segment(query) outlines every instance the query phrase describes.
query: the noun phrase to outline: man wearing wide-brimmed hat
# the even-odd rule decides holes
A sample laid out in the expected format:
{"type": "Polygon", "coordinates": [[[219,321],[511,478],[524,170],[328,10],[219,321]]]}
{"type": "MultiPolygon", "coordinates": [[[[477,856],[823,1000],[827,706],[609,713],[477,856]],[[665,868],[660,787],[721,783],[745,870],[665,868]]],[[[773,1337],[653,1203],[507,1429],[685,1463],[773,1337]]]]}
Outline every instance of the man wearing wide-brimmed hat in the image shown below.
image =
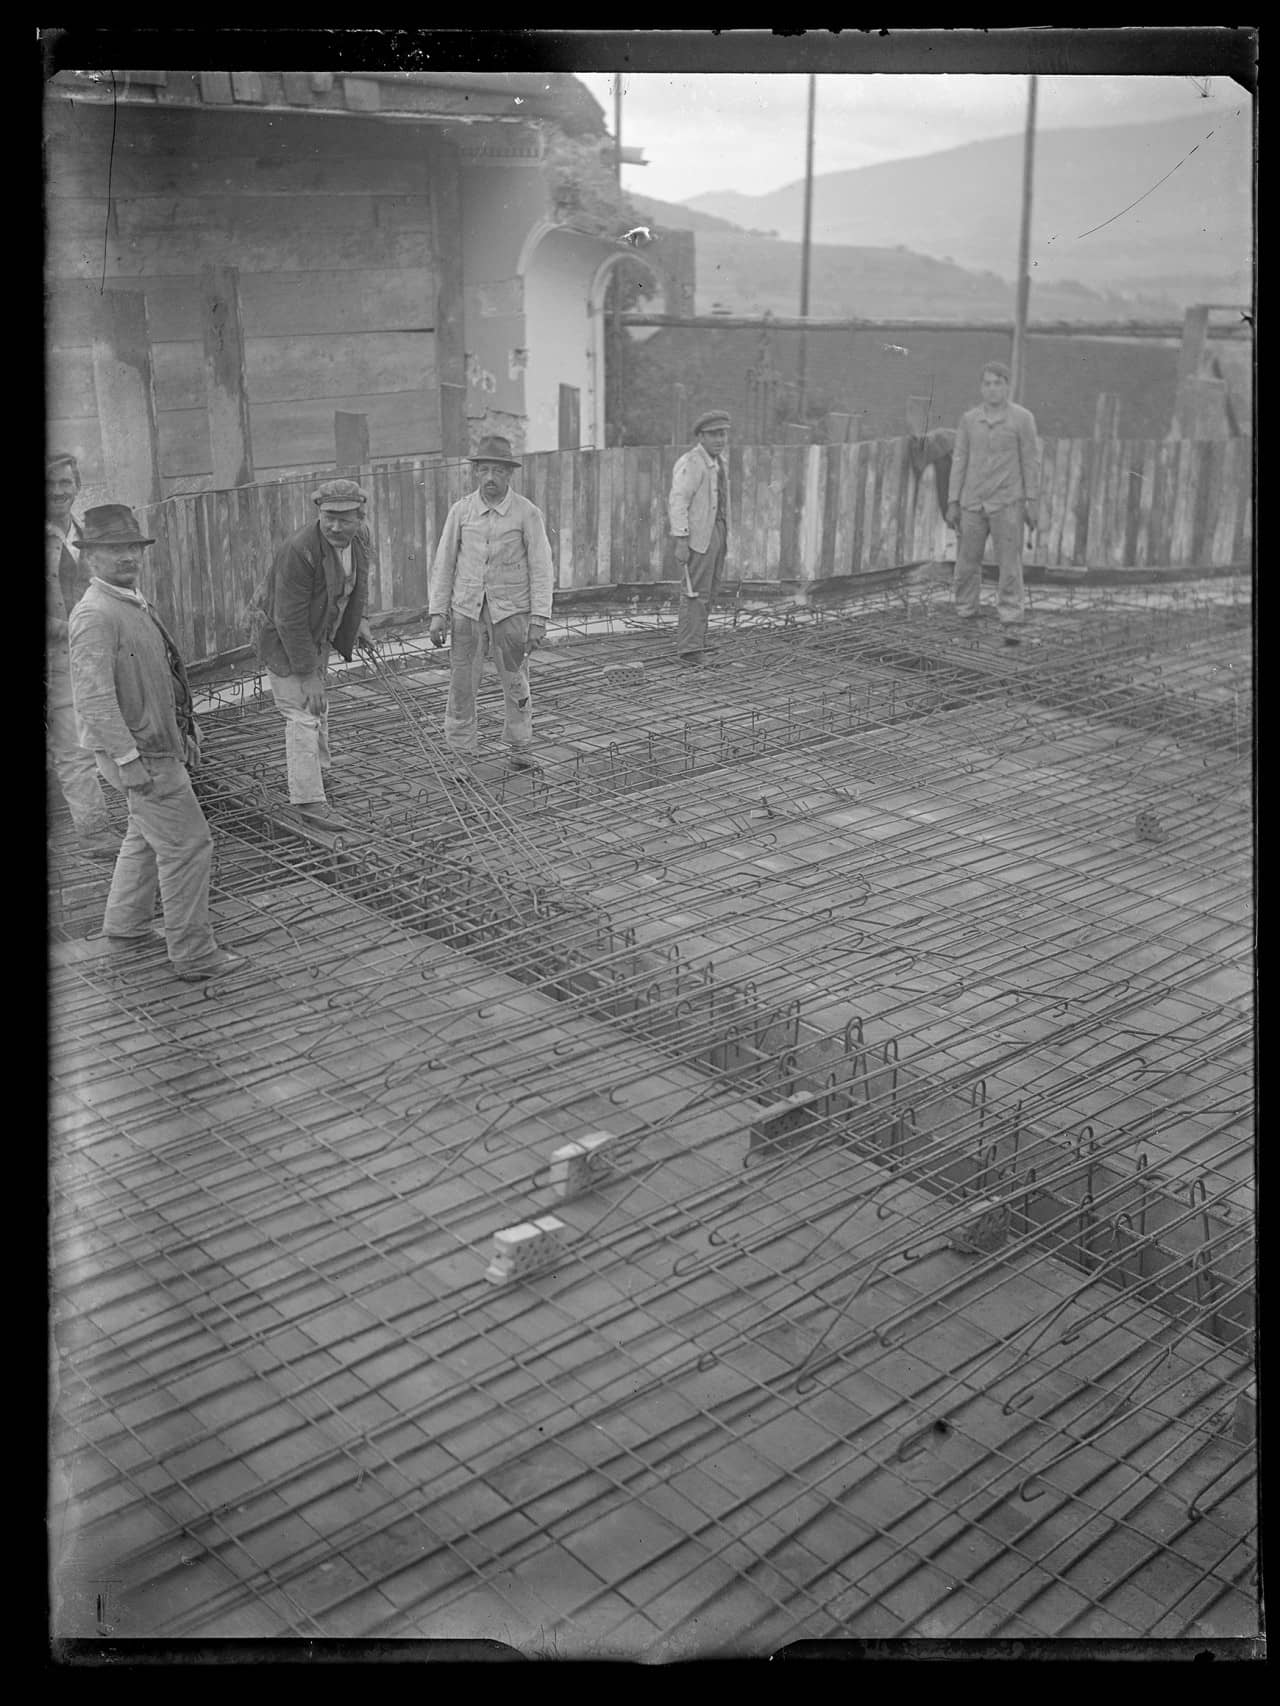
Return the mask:
{"type": "Polygon", "coordinates": [[[532,710],[527,657],[544,638],[552,604],[553,574],[551,555],[543,517],[534,503],[510,489],[512,473],[521,465],[506,437],[485,437],[470,458],[477,480],[476,489],[451,507],[441,534],[429,583],[430,638],[437,647],[444,643],[447,621],[452,620],[451,680],[444,730],[447,747],[464,762],[479,754],[476,694],[483,676],[486,650],[492,651],[504,699],[504,737],[513,765],[532,766],[532,710]]]}
{"type": "Polygon", "coordinates": [[[217,947],[208,915],[213,839],[191,784],[187,766],[199,763],[199,739],[185,667],[173,639],[136,586],[151,539],[141,534],[131,509],[110,503],[85,512],[79,552],[91,579],[69,618],[69,645],[73,695],[82,746],[92,749],[102,774],[128,801],[128,827],[117,858],[103,922],[103,933],[115,952],[148,947],[155,939],[153,916],[158,889],[169,959],[178,977],[196,982],[235,969],[243,960],[217,947]]]}
{"type": "Polygon", "coordinates": [[[341,823],[326,801],[326,783],[331,767],[328,727],[327,665],[331,647],[349,662],[356,646],[372,650],[373,638],[365,617],[370,561],[370,531],[366,521],[366,494],[355,481],[335,478],[322,484],[312,495],[318,516],[284,542],[253,602],[258,653],[267,674],[276,705],[286,720],[285,752],[289,799],[305,820],[323,825],[341,823]]]}
{"type": "Polygon", "coordinates": [[[700,415],[693,425],[697,443],[676,462],[668,501],[670,528],[674,543],[674,557],[682,582],[675,646],[683,663],[700,665],[705,650],[709,613],[726,556],[729,501],[729,482],[726,456],[731,416],[724,410],[711,410],[700,415]]]}
{"type": "Polygon", "coordinates": [[[71,512],[81,483],[77,458],[69,453],[55,453],[46,458],[45,568],[46,572],[46,719],[48,754],[82,848],[93,857],[114,859],[120,847],[119,837],[111,829],[94,754],[80,746],[73,701],[67,636],[69,614],[88,586],[88,573],[80,559],[80,526],[71,512]]]}

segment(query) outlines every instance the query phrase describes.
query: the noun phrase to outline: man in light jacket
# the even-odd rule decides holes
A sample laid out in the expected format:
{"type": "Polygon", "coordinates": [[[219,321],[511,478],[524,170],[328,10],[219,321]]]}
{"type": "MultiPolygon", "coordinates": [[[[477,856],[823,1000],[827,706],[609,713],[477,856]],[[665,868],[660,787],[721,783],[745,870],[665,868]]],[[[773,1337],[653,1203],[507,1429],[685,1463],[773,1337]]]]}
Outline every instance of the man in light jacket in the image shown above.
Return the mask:
{"type": "Polygon", "coordinates": [[[710,608],[726,555],[729,500],[729,485],[726,452],[731,418],[726,411],[715,410],[702,414],[693,426],[698,443],[676,462],[668,501],[670,529],[674,542],[675,561],[683,579],[675,646],[682,661],[695,667],[703,662],[710,608]]]}
{"type": "Polygon", "coordinates": [[[444,723],[445,744],[464,765],[479,754],[476,694],[483,677],[486,652],[492,652],[503,693],[504,711],[503,737],[513,766],[535,767],[528,657],[545,636],[552,605],[554,571],[543,515],[531,501],[510,489],[511,473],[521,465],[506,437],[485,437],[470,460],[477,475],[478,487],[450,508],[435,555],[429,587],[429,637],[436,647],[444,645],[447,622],[452,621],[450,688],[444,723]]]}
{"type": "Polygon", "coordinates": [[[88,586],[88,573],[79,556],[81,530],[71,511],[81,484],[77,458],[67,453],[51,454],[46,461],[45,569],[46,575],[46,722],[48,754],[83,850],[93,857],[115,859],[121,843],[112,830],[93,753],[80,746],[73,701],[68,644],[68,616],[88,586]]]}
{"type": "Polygon", "coordinates": [[[354,480],[336,479],[323,483],[312,495],[318,518],[293,534],[279,550],[250,615],[256,629],[259,660],[267,673],[275,704],[286,720],[285,756],[289,799],[306,821],[328,826],[342,822],[328,805],[325,786],[331,767],[328,733],[327,665],[331,647],[349,662],[356,646],[372,651],[374,640],[364,615],[368,592],[370,532],[365,519],[367,496],[354,480]]]}
{"type": "Polygon", "coordinates": [[[1006,644],[1017,644],[1025,607],[1022,562],[1022,531],[1035,531],[1040,486],[1040,460],[1035,421],[1030,411],[1009,401],[1010,373],[1004,362],[987,363],[981,381],[983,402],[960,417],[952,465],[946,522],[959,533],[954,588],[955,613],[963,619],[976,619],[980,615],[981,565],[988,533],[995,544],[999,566],[997,614],[1006,644]]]}
{"type": "Polygon", "coordinates": [[[91,581],[69,618],[70,668],[81,744],[93,750],[102,775],[127,797],[128,827],[117,859],[103,920],[103,933],[114,952],[145,948],[155,940],[153,917],[158,888],[170,963],[180,979],[199,982],[242,966],[242,958],[217,947],[208,915],[213,840],[187,771],[199,761],[199,739],[185,667],[175,643],[137,587],[145,548],[155,541],[140,534],[134,513],[124,505],[108,504],[86,511],[79,547],[91,581]]]}

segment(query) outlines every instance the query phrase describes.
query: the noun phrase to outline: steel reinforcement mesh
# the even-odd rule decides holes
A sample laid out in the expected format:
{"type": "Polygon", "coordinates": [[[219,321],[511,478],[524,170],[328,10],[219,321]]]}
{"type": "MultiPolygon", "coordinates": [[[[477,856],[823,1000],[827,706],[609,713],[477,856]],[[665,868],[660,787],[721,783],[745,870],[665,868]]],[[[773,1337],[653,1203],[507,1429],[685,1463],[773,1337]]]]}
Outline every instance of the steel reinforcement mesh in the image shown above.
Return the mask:
{"type": "Polygon", "coordinates": [[[56,1633],[68,1637],[491,1637],[532,1653],[648,1658],[762,1652],[813,1637],[1248,1637],[1259,1632],[1254,1390],[1251,628],[1247,586],[1215,583],[1039,596],[1025,644],[949,617],[927,587],[834,608],[735,613],[717,624],[704,669],[678,665],[668,622],[635,613],[566,623],[532,663],[539,770],[504,762],[496,687],[482,697],[483,760],[459,771],[440,740],[447,660],[407,634],[335,677],[331,714],[338,835],[305,827],[287,807],[281,720],[253,677],[209,690],[201,796],[215,834],[214,917],[245,969],[202,989],[170,978],[162,947],[113,953],[98,935],[109,869],[82,860],[58,819],[51,834],[54,1351],[52,1570],[56,1633]]]}

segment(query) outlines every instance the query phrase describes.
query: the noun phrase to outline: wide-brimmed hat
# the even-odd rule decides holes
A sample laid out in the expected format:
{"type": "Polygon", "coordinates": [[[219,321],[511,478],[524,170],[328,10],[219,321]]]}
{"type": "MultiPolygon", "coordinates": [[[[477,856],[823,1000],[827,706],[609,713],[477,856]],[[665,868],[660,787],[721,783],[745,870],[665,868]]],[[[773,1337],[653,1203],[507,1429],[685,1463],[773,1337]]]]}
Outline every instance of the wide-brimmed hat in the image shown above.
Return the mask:
{"type": "Polygon", "coordinates": [[[142,535],[133,511],[123,504],[107,504],[86,509],[81,526],[81,536],[78,542],[81,546],[138,544],[147,545],[155,542],[154,538],[142,535]]]}
{"type": "Polygon", "coordinates": [[[470,455],[469,461],[473,463],[486,462],[504,463],[514,468],[522,466],[521,459],[513,455],[510,442],[507,438],[499,436],[490,436],[481,440],[476,451],[470,455]]]}
{"type": "Polygon", "coordinates": [[[319,509],[346,512],[364,507],[367,502],[367,495],[356,481],[344,478],[337,478],[324,482],[312,495],[312,500],[319,509]]]}
{"type": "Polygon", "coordinates": [[[723,410],[711,410],[700,415],[693,425],[693,431],[695,435],[706,430],[713,430],[720,427],[728,428],[731,424],[731,418],[728,412],[723,410]]]}

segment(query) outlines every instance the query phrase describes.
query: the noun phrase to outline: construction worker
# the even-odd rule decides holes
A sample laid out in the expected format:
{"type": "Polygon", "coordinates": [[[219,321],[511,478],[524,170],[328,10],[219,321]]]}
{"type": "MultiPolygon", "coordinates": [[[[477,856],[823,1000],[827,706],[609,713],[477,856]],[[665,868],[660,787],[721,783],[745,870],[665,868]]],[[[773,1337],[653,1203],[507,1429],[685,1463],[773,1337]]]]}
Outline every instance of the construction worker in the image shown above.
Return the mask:
{"type": "Polygon", "coordinates": [[[93,750],[102,774],[128,801],[128,826],[116,863],[103,920],[103,934],[116,951],[148,946],[154,939],[153,915],[158,888],[169,959],[178,978],[196,982],[234,970],[243,960],[217,947],[208,915],[213,838],[191,785],[188,768],[199,763],[200,740],[185,668],[175,643],[137,587],[145,547],[155,542],[140,533],[134,513],[124,505],[106,504],[86,511],[80,539],[81,557],[89,573],[89,585],[69,618],[69,651],[74,702],[82,744],[93,750]]]}
{"type": "Polygon", "coordinates": [[[68,616],[88,586],[88,575],[79,557],[80,526],[71,512],[81,481],[77,459],[69,453],[50,454],[46,462],[46,721],[48,754],[82,848],[93,857],[115,859],[121,838],[112,830],[93,753],[80,746],[73,701],[68,640],[68,616]]]}
{"type": "Polygon", "coordinates": [[[306,821],[319,824],[341,823],[325,798],[331,760],[328,736],[327,664],[331,647],[349,662],[356,646],[372,651],[374,642],[365,614],[372,538],[365,518],[367,497],[356,481],[335,478],[322,484],[312,495],[318,517],[292,535],[277,552],[271,570],[255,596],[251,616],[260,662],[266,671],[276,706],[285,718],[285,753],[289,799],[306,821]]]}
{"type": "Polygon", "coordinates": [[[1009,401],[1010,373],[1004,362],[988,362],[981,373],[982,403],[960,417],[952,463],[946,523],[959,533],[953,595],[957,617],[974,620],[980,615],[981,565],[988,534],[995,544],[999,566],[997,612],[1006,645],[1018,643],[1025,610],[1022,564],[1022,530],[1034,534],[1039,503],[1040,461],[1035,421],[1030,411],[1009,401]]]}
{"type": "Polygon", "coordinates": [[[477,488],[450,508],[435,555],[429,589],[429,636],[434,645],[443,646],[448,622],[452,622],[450,689],[444,723],[445,745],[466,765],[480,752],[475,696],[483,677],[486,652],[492,652],[504,697],[503,738],[515,767],[535,767],[528,657],[544,639],[552,606],[553,572],[550,547],[541,511],[509,486],[513,471],[521,465],[506,437],[488,436],[469,459],[477,476],[477,488]]]}
{"type": "Polygon", "coordinates": [[[700,416],[693,426],[697,444],[678,459],[674,469],[668,504],[676,565],[683,579],[676,635],[676,650],[682,662],[696,667],[703,662],[710,609],[726,556],[729,501],[729,477],[725,457],[731,421],[728,412],[713,409],[700,416]]]}

